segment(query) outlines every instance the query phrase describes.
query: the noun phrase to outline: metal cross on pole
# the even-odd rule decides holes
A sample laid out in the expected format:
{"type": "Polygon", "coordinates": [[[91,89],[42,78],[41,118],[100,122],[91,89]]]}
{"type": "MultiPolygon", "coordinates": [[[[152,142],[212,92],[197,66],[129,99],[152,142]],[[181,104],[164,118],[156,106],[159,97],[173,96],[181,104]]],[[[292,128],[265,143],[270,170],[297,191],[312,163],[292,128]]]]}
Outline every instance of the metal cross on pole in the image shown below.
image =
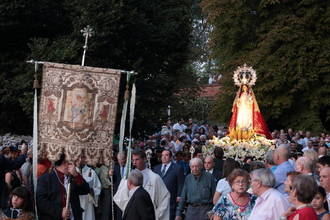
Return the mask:
{"type": "Polygon", "coordinates": [[[85,43],[83,47],[84,51],[83,52],[82,62],[81,66],[84,66],[85,61],[85,57],[88,46],[88,38],[92,36],[94,33],[93,29],[88,25],[83,29],[82,28],[81,32],[85,38],[85,43]]]}

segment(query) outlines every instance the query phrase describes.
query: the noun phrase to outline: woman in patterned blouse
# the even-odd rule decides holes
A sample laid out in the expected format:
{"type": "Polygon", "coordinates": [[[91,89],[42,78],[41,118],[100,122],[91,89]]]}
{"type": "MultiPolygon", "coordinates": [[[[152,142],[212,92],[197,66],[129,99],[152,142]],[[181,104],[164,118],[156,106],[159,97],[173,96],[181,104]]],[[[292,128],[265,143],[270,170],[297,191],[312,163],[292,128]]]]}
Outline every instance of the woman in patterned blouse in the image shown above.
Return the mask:
{"type": "Polygon", "coordinates": [[[250,178],[249,174],[245,170],[239,169],[234,169],[228,177],[228,181],[233,191],[223,195],[222,195],[217,204],[214,206],[213,211],[214,213],[213,220],[244,220],[248,218],[250,214],[255,203],[256,197],[246,192],[248,188],[250,178]]]}

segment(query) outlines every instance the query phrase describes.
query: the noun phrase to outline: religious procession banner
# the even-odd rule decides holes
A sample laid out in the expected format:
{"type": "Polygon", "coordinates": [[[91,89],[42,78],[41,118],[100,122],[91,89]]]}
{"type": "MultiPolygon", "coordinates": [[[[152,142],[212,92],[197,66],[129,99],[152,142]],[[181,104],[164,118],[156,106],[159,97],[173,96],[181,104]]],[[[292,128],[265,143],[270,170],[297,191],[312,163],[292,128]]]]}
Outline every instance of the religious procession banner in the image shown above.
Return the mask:
{"type": "Polygon", "coordinates": [[[117,106],[120,77],[121,71],[119,70],[99,68],[53,63],[44,63],[43,68],[41,98],[40,102],[39,125],[39,136],[38,155],[42,157],[46,156],[50,161],[56,161],[61,153],[65,153],[68,160],[73,161],[77,160],[82,155],[86,156],[87,162],[93,165],[100,162],[107,164],[111,161],[113,137],[117,106]]]}

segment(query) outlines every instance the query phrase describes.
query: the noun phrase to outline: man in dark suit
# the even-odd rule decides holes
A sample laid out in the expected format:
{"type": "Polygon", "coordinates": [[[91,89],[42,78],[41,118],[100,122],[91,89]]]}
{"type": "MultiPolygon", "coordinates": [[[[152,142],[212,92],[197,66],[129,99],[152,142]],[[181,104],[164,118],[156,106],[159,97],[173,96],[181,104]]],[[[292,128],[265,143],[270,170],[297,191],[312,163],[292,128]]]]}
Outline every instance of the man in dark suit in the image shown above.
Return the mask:
{"type": "Polygon", "coordinates": [[[154,172],[160,175],[162,178],[171,196],[170,199],[170,220],[174,220],[177,203],[179,201],[181,192],[184,182],[184,175],[182,167],[172,162],[172,152],[169,150],[164,150],[163,149],[161,158],[162,164],[158,165],[154,168],[154,172]]]}
{"type": "Polygon", "coordinates": [[[222,175],[219,170],[218,171],[215,167],[214,160],[212,156],[206,156],[204,160],[204,167],[205,171],[211,174],[212,174],[213,178],[217,181],[216,182],[220,179],[222,175]]]}
{"type": "Polygon", "coordinates": [[[130,199],[125,209],[123,216],[123,220],[155,220],[155,213],[152,201],[150,196],[148,192],[142,187],[143,181],[143,177],[142,173],[138,170],[132,170],[127,180],[127,187],[128,185],[130,199]]]}
{"type": "Polygon", "coordinates": [[[79,195],[84,195],[88,194],[90,190],[88,185],[80,174],[76,172],[76,167],[72,164],[67,161],[64,154],[62,154],[59,160],[55,162],[55,167],[50,173],[46,173],[38,178],[38,185],[36,194],[37,198],[37,205],[38,209],[39,219],[44,220],[57,220],[70,219],[72,215],[75,220],[82,220],[82,214],[83,210],[80,205],[79,195]],[[70,196],[69,207],[67,210],[66,205],[67,195],[66,190],[69,182],[71,183],[70,188],[70,196]]]}

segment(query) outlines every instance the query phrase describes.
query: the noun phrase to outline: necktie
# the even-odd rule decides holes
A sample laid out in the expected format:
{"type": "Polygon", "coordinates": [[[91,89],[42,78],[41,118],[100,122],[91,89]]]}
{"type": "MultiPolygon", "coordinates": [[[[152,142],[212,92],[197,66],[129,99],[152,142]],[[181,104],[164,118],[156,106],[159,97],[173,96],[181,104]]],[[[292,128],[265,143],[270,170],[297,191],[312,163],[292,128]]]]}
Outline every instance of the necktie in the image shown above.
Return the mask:
{"type": "Polygon", "coordinates": [[[162,176],[164,176],[166,172],[166,165],[167,164],[163,165],[163,168],[161,172],[162,176]]]}
{"type": "Polygon", "coordinates": [[[124,167],[121,167],[121,176],[123,179],[124,173],[124,167]]]}

